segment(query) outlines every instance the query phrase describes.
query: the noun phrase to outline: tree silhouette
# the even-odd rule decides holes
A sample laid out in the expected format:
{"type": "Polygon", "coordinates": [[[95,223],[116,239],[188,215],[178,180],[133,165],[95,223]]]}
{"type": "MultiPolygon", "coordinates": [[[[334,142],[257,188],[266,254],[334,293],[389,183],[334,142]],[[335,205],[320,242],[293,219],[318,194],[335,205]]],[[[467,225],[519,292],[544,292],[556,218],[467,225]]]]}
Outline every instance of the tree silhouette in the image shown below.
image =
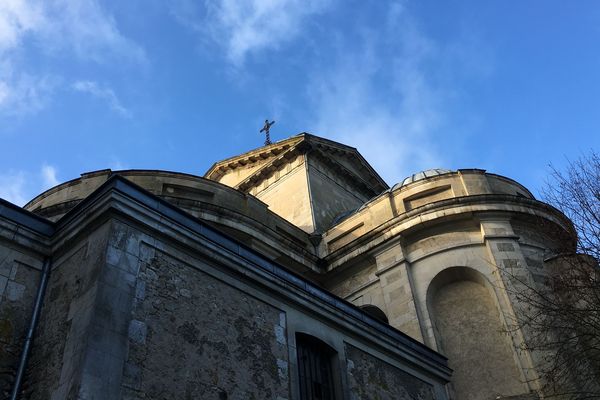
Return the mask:
{"type": "Polygon", "coordinates": [[[544,200],[560,210],[572,220],[577,236],[576,246],[556,227],[552,228],[540,220],[540,229],[555,237],[558,244],[552,251],[553,255],[544,261],[544,281],[535,280],[529,275],[517,274],[504,268],[500,271],[513,283],[510,290],[519,305],[515,308],[516,320],[510,329],[520,329],[525,338],[519,347],[529,351],[538,366],[537,371],[543,397],[567,399],[600,399],[600,269],[597,264],[600,259],[600,157],[595,152],[569,163],[564,171],[554,168],[543,192],[544,200]]]}

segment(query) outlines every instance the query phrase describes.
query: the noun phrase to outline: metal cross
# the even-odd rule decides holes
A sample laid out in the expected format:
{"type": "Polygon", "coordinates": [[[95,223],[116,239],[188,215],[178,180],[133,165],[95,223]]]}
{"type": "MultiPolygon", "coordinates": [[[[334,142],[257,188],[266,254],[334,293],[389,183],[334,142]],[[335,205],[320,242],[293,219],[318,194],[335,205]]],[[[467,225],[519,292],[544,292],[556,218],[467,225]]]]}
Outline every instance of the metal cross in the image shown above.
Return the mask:
{"type": "Polygon", "coordinates": [[[260,133],[265,132],[266,137],[265,142],[265,146],[271,144],[270,135],[270,130],[271,126],[275,123],[275,121],[269,122],[269,120],[267,118],[265,121],[264,127],[259,131],[260,133]]]}

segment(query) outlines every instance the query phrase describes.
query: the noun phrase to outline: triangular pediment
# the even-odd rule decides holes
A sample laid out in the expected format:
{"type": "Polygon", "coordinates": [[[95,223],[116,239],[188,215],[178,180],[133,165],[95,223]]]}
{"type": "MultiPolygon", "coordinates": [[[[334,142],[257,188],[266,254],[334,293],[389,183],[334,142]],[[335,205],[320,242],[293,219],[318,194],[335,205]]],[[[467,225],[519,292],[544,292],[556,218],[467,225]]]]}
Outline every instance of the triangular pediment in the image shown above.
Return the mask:
{"type": "Polygon", "coordinates": [[[220,182],[232,187],[237,188],[241,182],[243,182],[271,166],[280,158],[294,149],[302,141],[301,137],[296,136],[291,138],[270,144],[230,158],[214,163],[204,175],[205,178],[220,182]]]}
{"type": "Polygon", "coordinates": [[[264,179],[268,179],[271,173],[293,159],[298,154],[303,154],[311,150],[317,151],[334,166],[336,163],[341,172],[349,176],[353,175],[361,181],[368,189],[372,190],[375,195],[387,189],[388,185],[383,180],[355,148],[304,132],[293,137],[264,146],[236,156],[217,162],[204,174],[205,178],[217,181],[239,189],[245,192],[250,192],[253,186],[262,184],[264,179]]]}
{"type": "Polygon", "coordinates": [[[310,233],[324,230],[337,215],[359,207],[369,199],[388,189],[387,185],[355,148],[307,133],[302,133],[295,136],[216,163],[207,171],[204,177],[222,183],[246,193],[250,193],[269,205],[273,211],[310,233]]]}

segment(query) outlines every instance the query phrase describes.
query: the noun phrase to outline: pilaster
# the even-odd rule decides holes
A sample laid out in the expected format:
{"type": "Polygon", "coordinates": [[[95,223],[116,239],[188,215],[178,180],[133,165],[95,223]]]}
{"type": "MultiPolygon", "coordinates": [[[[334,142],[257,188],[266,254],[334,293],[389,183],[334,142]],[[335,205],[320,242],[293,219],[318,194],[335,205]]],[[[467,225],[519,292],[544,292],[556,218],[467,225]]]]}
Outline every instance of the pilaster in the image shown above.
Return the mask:
{"type": "MultiPolygon", "coordinates": [[[[515,235],[509,220],[491,218],[481,220],[481,232],[491,263],[491,268],[494,279],[493,283],[499,308],[514,349],[521,349],[526,340],[521,328],[517,326],[516,312],[525,305],[519,303],[515,295],[526,288],[522,282],[530,282],[530,276],[524,256],[520,248],[519,237],[515,235]]],[[[539,386],[533,360],[530,352],[526,350],[514,351],[515,359],[521,370],[523,381],[527,383],[530,390],[539,390],[539,386]]]]}
{"type": "Polygon", "coordinates": [[[418,314],[413,293],[413,284],[411,276],[410,265],[404,256],[404,251],[400,242],[397,242],[375,255],[377,267],[376,275],[379,277],[385,303],[389,314],[388,317],[390,325],[409,335],[418,341],[423,342],[423,336],[419,322],[418,314]]]}

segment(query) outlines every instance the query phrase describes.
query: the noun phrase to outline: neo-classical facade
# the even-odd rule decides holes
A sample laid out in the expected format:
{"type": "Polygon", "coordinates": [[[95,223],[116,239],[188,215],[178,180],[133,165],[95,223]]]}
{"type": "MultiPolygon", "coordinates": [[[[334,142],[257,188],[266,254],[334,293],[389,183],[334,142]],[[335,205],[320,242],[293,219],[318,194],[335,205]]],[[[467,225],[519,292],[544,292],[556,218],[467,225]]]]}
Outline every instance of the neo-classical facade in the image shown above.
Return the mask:
{"type": "Polygon", "coordinates": [[[543,280],[545,262],[558,242],[575,238],[570,221],[556,209],[535,199],[525,187],[510,179],[476,169],[430,170],[415,174],[390,188],[354,148],[304,133],[213,164],[204,177],[155,170],[95,171],[46,191],[21,208],[4,201],[0,202],[0,388],[7,396],[18,382],[18,398],[43,399],[462,399],[534,398],[540,389],[538,355],[514,350],[527,340],[527,331],[507,328],[521,305],[514,300],[515,276],[543,280]],[[32,313],[39,316],[37,324],[31,324],[32,313]],[[21,357],[30,343],[29,357],[21,357]]]}

